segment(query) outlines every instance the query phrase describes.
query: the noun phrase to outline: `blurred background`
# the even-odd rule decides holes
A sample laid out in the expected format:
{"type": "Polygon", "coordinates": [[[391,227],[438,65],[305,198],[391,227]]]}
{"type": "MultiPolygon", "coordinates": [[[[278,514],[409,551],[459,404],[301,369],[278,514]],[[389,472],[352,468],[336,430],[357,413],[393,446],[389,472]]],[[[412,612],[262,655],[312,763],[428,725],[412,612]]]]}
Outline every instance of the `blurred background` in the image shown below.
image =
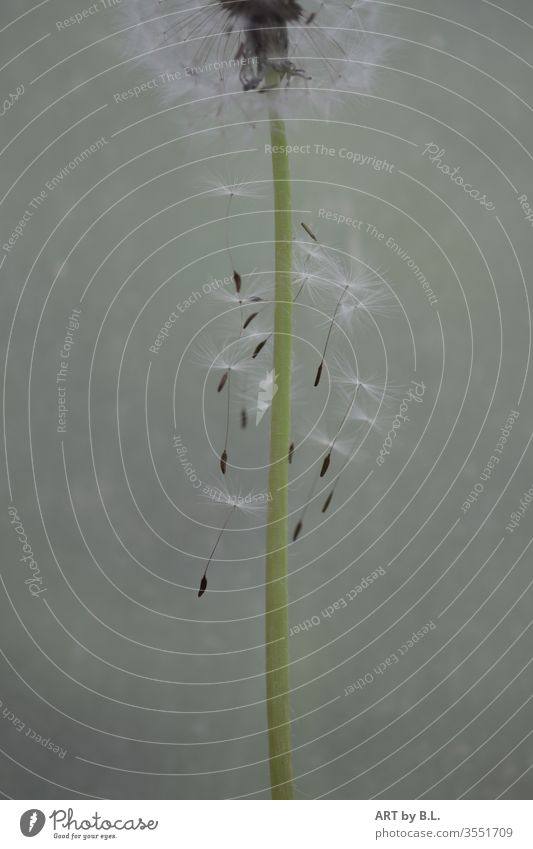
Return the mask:
{"type": "MultiPolygon", "coordinates": [[[[235,98],[192,102],[185,84],[171,83],[127,94],[154,78],[154,70],[135,57],[125,1],[102,3],[3,0],[2,7],[1,236],[3,392],[1,617],[0,791],[7,798],[269,798],[264,683],[264,512],[214,503],[208,491],[222,486],[218,460],[225,441],[228,388],[217,394],[220,358],[239,342],[241,311],[233,294],[232,269],[242,274],[244,295],[263,298],[249,327],[251,347],[270,336],[273,236],[268,121],[233,109],[235,98]],[[208,592],[198,600],[199,579],[229,511],[231,515],[210,568],[208,592]],[[229,206],[226,185],[244,182],[229,206]],[[81,21],[60,25],[78,12],[81,21]]],[[[314,271],[334,256],[337,270],[364,283],[369,307],[340,314],[326,357],[329,371],[315,390],[313,382],[340,286],[304,287],[295,307],[294,450],[290,485],[291,530],[305,512],[300,537],[289,549],[293,737],[296,798],[529,798],[531,794],[531,516],[531,289],[533,195],[531,137],[532,11],[528,0],[371,4],[387,50],[375,63],[370,91],[340,94],[326,117],[319,108],[289,111],[289,143],[301,147],[291,158],[298,269],[304,276],[311,239],[299,224],[303,220],[325,248],[309,261],[314,271]],[[371,391],[361,394],[338,440],[326,478],[317,481],[317,469],[350,401],[338,386],[355,372],[371,391]],[[335,482],[330,509],[320,511],[335,482]]],[[[227,490],[267,497],[268,414],[256,425],[259,384],[271,369],[271,341],[231,379],[227,490]]],[[[179,63],[168,51],[169,75],[179,63]]]]}

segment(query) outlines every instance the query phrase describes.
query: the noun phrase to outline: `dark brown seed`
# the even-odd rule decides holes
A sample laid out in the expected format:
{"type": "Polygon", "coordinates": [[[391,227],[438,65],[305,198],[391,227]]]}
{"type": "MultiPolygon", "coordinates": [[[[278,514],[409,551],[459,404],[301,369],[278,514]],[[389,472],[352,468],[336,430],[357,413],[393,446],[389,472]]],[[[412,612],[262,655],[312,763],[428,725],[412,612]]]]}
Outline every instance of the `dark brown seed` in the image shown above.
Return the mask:
{"type": "Polygon", "coordinates": [[[301,226],[310,237],[312,239],[316,242],[318,242],[318,240],[314,233],[311,230],[304,222],[301,222],[301,226]]]}
{"type": "Polygon", "coordinates": [[[299,520],[294,530],[292,539],[294,543],[294,541],[296,541],[302,529],[303,524],[303,520],[299,520]]]}
{"type": "Polygon", "coordinates": [[[227,451],[225,448],[220,458],[220,466],[221,470],[224,475],[226,474],[227,462],[227,451]]]}
{"type": "Polygon", "coordinates": [[[331,458],[331,452],[329,452],[325,457],[323,461],[320,473],[320,477],[323,477],[326,473],[329,467],[331,458]]]}
{"type": "Polygon", "coordinates": [[[252,355],[252,358],[256,358],[257,356],[263,348],[268,340],[268,337],[265,339],[257,345],[252,355]]]}
{"type": "Polygon", "coordinates": [[[250,302],[255,302],[253,303],[261,302],[264,300],[260,297],[258,296],[252,296],[247,299],[250,302]]]}
{"type": "Polygon", "coordinates": [[[331,502],[333,497],[334,491],[332,490],[328,496],[322,508],[322,513],[325,513],[330,505],[331,502]]]}
{"type": "Polygon", "coordinates": [[[220,379],[217,389],[217,392],[221,392],[225,385],[228,379],[229,375],[229,369],[225,371],[220,379]]]}
{"type": "Polygon", "coordinates": [[[233,278],[237,294],[238,293],[239,294],[241,290],[241,276],[238,272],[234,270],[233,274],[233,278]]]}
{"type": "Polygon", "coordinates": [[[288,460],[289,463],[292,463],[294,453],[295,445],[294,447],[294,442],[292,442],[289,447],[288,460]]]}
{"type": "Polygon", "coordinates": [[[205,575],[202,578],[198,594],[199,599],[205,592],[207,588],[207,579],[205,575]]]}
{"type": "Polygon", "coordinates": [[[312,12],[305,20],[305,24],[308,25],[313,22],[314,19],[316,18],[317,12],[312,12]]]}
{"type": "Polygon", "coordinates": [[[241,428],[244,429],[247,427],[248,420],[247,411],[244,407],[241,410],[241,428]]]}
{"type": "Polygon", "coordinates": [[[323,360],[318,367],[314,383],[314,386],[317,387],[320,381],[323,368],[323,360]]]}
{"type": "Polygon", "coordinates": [[[258,314],[258,312],[255,312],[250,315],[245,321],[243,325],[243,329],[246,329],[253,320],[258,314]]]}

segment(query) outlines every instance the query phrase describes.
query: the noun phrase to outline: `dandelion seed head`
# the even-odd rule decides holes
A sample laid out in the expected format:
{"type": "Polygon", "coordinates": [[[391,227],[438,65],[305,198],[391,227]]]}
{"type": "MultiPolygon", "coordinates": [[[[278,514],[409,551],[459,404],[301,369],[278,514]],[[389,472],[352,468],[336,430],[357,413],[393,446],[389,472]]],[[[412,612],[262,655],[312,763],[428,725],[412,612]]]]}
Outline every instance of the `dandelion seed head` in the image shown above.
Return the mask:
{"type": "Polygon", "coordinates": [[[366,92],[371,84],[373,68],[384,50],[383,38],[376,31],[378,11],[375,4],[363,2],[358,3],[257,0],[221,0],[194,6],[187,0],[130,0],[123,12],[128,21],[128,51],[160,78],[161,94],[171,100],[189,96],[196,100],[212,96],[221,100],[216,108],[238,107],[250,117],[273,104],[280,113],[287,109],[292,112],[304,104],[326,116],[330,103],[334,103],[336,93],[345,91],[366,92]],[[281,85],[272,90],[268,81],[271,70],[280,75],[281,85]]]}

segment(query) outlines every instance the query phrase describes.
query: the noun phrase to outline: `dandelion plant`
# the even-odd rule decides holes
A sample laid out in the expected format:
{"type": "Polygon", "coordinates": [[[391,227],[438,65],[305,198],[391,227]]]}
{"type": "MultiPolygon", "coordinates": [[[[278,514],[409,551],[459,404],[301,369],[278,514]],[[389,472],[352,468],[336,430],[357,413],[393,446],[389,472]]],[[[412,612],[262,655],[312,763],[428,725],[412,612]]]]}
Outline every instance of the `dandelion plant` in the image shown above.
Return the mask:
{"type": "MultiPolygon", "coordinates": [[[[291,427],[291,378],[293,371],[293,304],[325,287],[334,299],[317,374],[309,378],[309,392],[317,391],[339,318],[357,296],[357,282],[349,274],[339,283],[339,264],[332,261],[310,223],[297,221],[298,239],[293,232],[292,186],[286,119],[327,118],[337,103],[352,92],[366,91],[370,70],[382,45],[370,31],[374,29],[375,6],[365,0],[308,3],[295,0],[223,0],[196,5],[188,0],[130,0],[128,37],[134,41],[135,56],[162,76],[170,66],[183,69],[173,87],[165,86],[170,100],[192,112],[206,109],[216,119],[221,142],[224,124],[238,123],[257,136],[269,126],[274,226],[274,289],[271,295],[255,295],[247,286],[248,269],[240,268],[231,250],[227,226],[225,238],[238,322],[235,336],[219,350],[203,352],[209,370],[218,370],[213,391],[227,403],[220,411],[224,423],[218,463],[225,482],[231,473],[232,457],[230,432],[231,402],[241,370],[246,376],[258,361],[264,364],[271,383],[265,558],[265,594],[266,696],[271,796],[275,799],[294,798],[291,749],[288,618],[289,466],[297,461],[298,449],[291,427]],[[266,332],[260,324],[269,304],[273,304],[273,324],[266,332]],[[299,247],[293,267],[293,246],[304,237],[310,246],[299,247]]],[[[325,475],[341,442],[341,431],[358,401],[359,384],[353,387],[335,431],[326,439],[327,452],[318,471],[325,475]]],[[[217,549],[238,504],[228,496],[224,505],[226,513],[201,577],[198,596],[205,596],[217,549]]],[[[253,195],[252,182],[230,177],[224,187],[214,186],[212,194],[226,197],[226,223],[234,200],[253,195]]],[[[240,428],[248,423],[248,406],[240,407],[240,428]]],[[[177,120],[186,113],[176,109],[177,120]]],[[[315,125],[305,123],[306,133],[315,125]]]]}

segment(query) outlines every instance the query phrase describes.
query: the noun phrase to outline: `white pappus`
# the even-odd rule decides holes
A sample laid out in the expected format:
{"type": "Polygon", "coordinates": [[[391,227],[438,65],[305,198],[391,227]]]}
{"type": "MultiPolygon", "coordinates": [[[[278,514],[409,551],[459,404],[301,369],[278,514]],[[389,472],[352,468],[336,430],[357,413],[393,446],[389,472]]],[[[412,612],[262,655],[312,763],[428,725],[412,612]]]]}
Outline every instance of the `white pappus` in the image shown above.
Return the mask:
{"type": "Polygon", "coordinates": [[[191,95],[197,100],[209,97],[221,98],[218,109],[229,107],[228,94],[242,95],[231,99],[252,118],[255,110],[264,111],[266,95],[279,113],[289,102],[292,113],[302,102],[315,104],[323,115],[339,91],[367,92],[374,66],[383,55],[386,42],[385,37],[376,31],[378,13],[376,5],[368,0],[348,2],[281,0],[223,0],[196,4],[190,0],[131,0],[122,13],[127,17],[128,55],[142,62],[166,82],[164,88],[170,100],[191,95]],[[271,70],[282,84],[274,89],[268,79],[271,70]],[[287,97],[295,92],[305,95],[304,100],[287,97]]]}

